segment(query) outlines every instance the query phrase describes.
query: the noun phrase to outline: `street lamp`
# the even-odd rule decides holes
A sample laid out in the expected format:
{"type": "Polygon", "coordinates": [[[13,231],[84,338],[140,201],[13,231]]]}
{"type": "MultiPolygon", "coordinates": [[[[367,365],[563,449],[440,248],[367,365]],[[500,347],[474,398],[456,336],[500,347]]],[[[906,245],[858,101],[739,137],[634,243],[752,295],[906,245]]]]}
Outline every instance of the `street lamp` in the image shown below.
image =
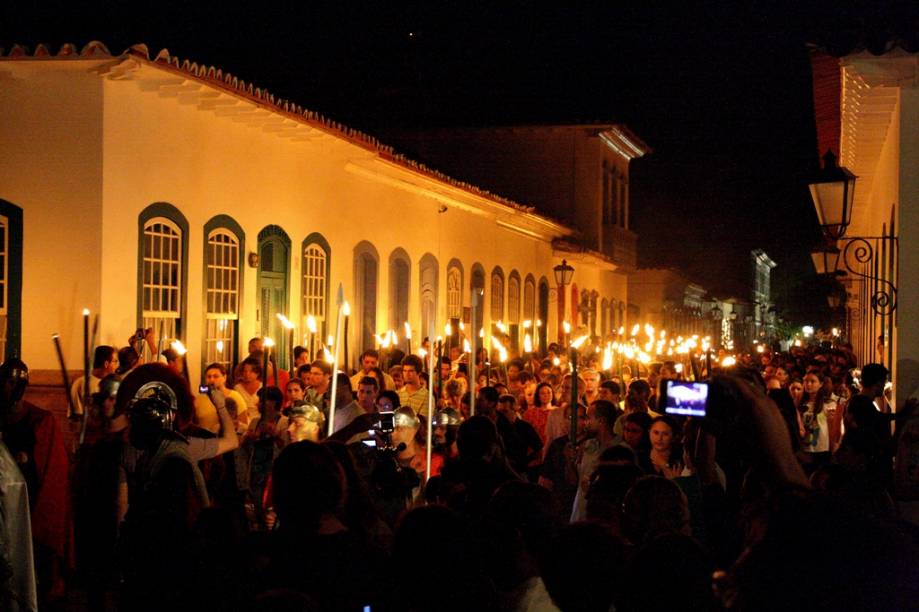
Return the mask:
{"type": "Polygon", "coordinates": [[[837,269],[841,252],[834,241],[826,243],[810,252],[814,267],[818,276],[831,275],[844,275],[845,273],[837,269]]]}
{"type": "Polygon", "coordinates": [[[556,282],[560,287],[570,284],[574,272],[574,268],[568,264],[564,258],[561,264],[557,265],[553,268],[555,276],[556,282]]]}
{"type": "Polygon", "coordinates": [[[565,314],[564,310],[565,304],[565,286],[571,283],[575,269],[567,263],[564,258],[560,264],[553,267],[556,282],[559,288],[559,298],[560,314],[563,322],[565,319],[565,314]]]}
{"type": "Polygon", "coordinates": [[[713,319],[720,321],[723,317],[723,312],[721,308],[717,305],[712,308],[711,313],[713,319]]]}
{"type": "Polygon", "coordinates": [[[837,166],[835,156],[829,149],[824,156],[824,167],[809,183],[809,189],[817,211],[819,222],[827,238],[834,241],[843,237],[851,220],[854,196],[855,176],[846,168],[837,166]]]}

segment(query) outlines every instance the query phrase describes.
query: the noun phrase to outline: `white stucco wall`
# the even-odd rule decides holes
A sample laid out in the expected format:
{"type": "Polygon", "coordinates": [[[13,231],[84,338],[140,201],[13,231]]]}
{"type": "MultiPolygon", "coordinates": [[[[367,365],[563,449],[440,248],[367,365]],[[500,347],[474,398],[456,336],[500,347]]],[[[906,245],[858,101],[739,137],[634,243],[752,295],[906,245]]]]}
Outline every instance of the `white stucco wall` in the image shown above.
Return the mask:
{"type": "Polygon", "coordinates": [[[0,148],[4,156],[0,168],[0,197],[23,209],[22,359],[33,368],[56,369],[57,361],[50,335],[59,332],[70,369],[82,368],[81,310],[88,307],[94,314],[100,312],[103,245],[101,229],[102,209],[102,81],[87,70],[93,62],[21,60],[13,67],[0,64],[0,148]]]}
{"type": "MultiPolygon", "coordinates": [[[[282,227],[291,239],[289,317],[300,323],[301,242],[309,233],[320,232],[331,245],[331,306],[338,283],[344,284],[346,298],[353,301],[353,248],[363,239],[373,244],[380,256],[377,301],[377,329],[388,328],[389,256],[395,248],[404,248],[411,261],[409,319],[418,343],[421,333],[419,261],[428,252],[438,260],[438,321],[445,321],[447,264],[453,257],[462,261],[467,292],[474,263],[480,263],[486,271],[485,325],[489,326],[490,272],[498,264],[507,276],[515,269],[523,281],[529,273],[554,285],[552,267],[559,261],[548,236],[536,237],[502,227],[497,220],[513,223],[517,212],[379,157],[375,151],[314,129],[315,139],[297,142],[225,117],[149,85],[159,70],[144,64],[143,84],[129,78],[111,79],[91,71],[103,62],[83,60],[44,60],[0,65],[5,87],[0,88],[0,144],[8,154],[0,169],[0,197],[25,209],[23,316],[23,356],[33,369],[56,369],[50,334],[60,331],[71,370],[80,367],[79,312],[84,306],[102,314],[99,342],[123,347],[137,322],[138,216],[151,203],[167,202],[180,210],[188,223],[187,306],[184,337],[191,352],[189,363],[193,381],[198,375],[203,328],[203,226],[217,214],[229,215],[245,230],[246,252],[256,252],[258,233],[270,223],[282,227]]],[[[575,280],[582,289],[597,289],[603,297],[625,299],[625,276],[600,271],[598,263],[580,262],[575,280]]],[[[258,334],[256,315],[257,269],[245,265],[239,325],[240,352],[248,338],[258,334]]],[[[351,325],[351,356],[360,350],[356,325],[351,325]]],[[[553,302],[547,322],[550,341],[556,336],[553,302]]],[[[162,78],[176,78],[163,70],[162,78]]]]}
{"type": "Polygon", "coordinates": [[[914,323],[919,317],[919,289],[914,281],[919,273],[919,172],[919,87],[915,85],[900,89],[899,117],[899,181],[898,185],[899,271],[897,318],[898,323],[895,346],[895,366],[898,372],[896,401],[898,405],[915,396],[919,387],[919,330],[914,323]]]}

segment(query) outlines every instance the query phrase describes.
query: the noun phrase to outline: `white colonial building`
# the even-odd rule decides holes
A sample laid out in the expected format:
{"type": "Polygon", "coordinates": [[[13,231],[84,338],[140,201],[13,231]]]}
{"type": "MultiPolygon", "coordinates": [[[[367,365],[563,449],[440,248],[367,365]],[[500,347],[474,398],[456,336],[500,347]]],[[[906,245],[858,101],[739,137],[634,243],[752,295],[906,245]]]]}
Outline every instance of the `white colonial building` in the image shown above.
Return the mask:
{"type": "Polygon", "coordinates": [[[428,169],[375,140],[212,68],[181,61],[162,51],[152,60],[142,45],[113,56],[101,43],[92,43],[80,50],[67,44],[54,55],[41,45],[30,54],[18,46],[0,59],[0,144],[5,156],[0,168],[2,276],[0,283],[4,353],[21,353],[39,386],[60,383],[51,334],[60,333],[69,369],[81,367],[81,310],[99,315],[98,343],[124,346],[136,327],[152,326],[160,338],[180,338],[190,350],[191,379],[196,380],[203,364],[213,360],[233,363],[245,354],[247,338],[268,334],[278,341],[284,367],[288,340],[276,315],[283,314],[296,324],[295,343],[302,343],[308,314],[317,318],[322,339],[334,330],[335,290],[340,283],[352,308],[349,330],[352,362],[362,348],[374,345],[374,334],[410,325],[415,339],[441,334],[446,320],[469,320],[471,287],[485,289],[481,323],[487,330],[496,319],[513,324],[540,320],[543,340],[555,338],[559,319],[553,269],[564,257],[576,267],[575,281],[602,303],[627,303],[625,279],[608,275],[617,264],[597,248],[605,239],[583,233],[519,204],[428,169]]]}

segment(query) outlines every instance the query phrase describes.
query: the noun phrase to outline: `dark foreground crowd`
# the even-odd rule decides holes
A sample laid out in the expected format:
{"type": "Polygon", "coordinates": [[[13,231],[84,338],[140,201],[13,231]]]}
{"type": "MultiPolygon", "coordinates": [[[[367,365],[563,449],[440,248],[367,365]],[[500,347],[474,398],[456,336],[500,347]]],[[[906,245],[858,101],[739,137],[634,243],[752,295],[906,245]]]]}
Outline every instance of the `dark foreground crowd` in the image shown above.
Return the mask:
{"type": "Polygon", "coordinates": [[[876,363],[856,370],[845,352],[801,349],[747,356],[734,368],[712,371],[706,417],[686,418],[665,413],[657,383],[681,377],[674,363],[655,364],[643,378],[613,378],[588,366],[572,375],[552,347],[545,359],[514,360],[493,378],[483,359],[471,383],[462,354],[444,355],[430,368],[418,357],[363,352],[360,370],[348,376],[298,350],[291,372],[277,371],[254,339],[248,356],[234,372],[212,363],[194,394],[179,355],[167,351],[154,363],[141,363],[135,350],[97,347],[88,398],[73,398],[75,448],[68,449],[54,416],[25,400],[29,369],[15,358],[0,366],[0,610],[64,609],[77,592],[91,610],[550,610],[919,610],[919,532],[906,511],[919,499],[919,414],[912,400],[893,416],[885,400],[888,372],[876,363]],[[327,426],[335,386],[333,426],[327,426]]]}

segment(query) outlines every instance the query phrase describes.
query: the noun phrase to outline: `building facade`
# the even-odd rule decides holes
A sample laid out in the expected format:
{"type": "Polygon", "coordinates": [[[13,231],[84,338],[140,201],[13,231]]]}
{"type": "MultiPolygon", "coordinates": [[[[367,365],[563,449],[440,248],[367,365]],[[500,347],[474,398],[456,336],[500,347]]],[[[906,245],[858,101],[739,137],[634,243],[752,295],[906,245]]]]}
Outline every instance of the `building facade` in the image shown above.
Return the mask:
{"type": "Polygon", "coordinates": [[[919,329],[909,323],[919,315],[919,290],[909,282],[919,265],[919,175],[915,170],[919,165],[919,57],[895,46],[882,56],[859,50],[839,58],[816,52],[812,58],[815,106],[819,152],[832,151],[842,165],[856,176],[850,224],[844,237],[836,245],[840,254],[835,268],[842,273],[846,299],[842,300],[849,338],[861,363],[880,362],[892,370],[897,405],[901,405],[919,389],[919,329]]]}
{"type": "Polygon", "coordinates": [[[80,49],[67,45],[54,55],[42,46],[30,54],[18,46],[1,59],[0,144],[7,153],[0,170],[0,217],[3,254],[2,311],[4,354],[20,354],[32,369],[36,386],[60,384],[60,373],[50,337],[59,333],[70,370],[82,365],[81,311],[86,308],[99,320],[97,343],[124,346],[137,327],[151,327],[163,347],[176,337],[186,344],[192,382],[209,361],[233,363],[245,355],[247,338],[272,336],[281,366],[286,368],[290,339],[277,314],[294,323],[293,344],[309,343],[308,316],[317,320],[316,345],[334,332],[339,284],[351,306],[347,338],[352,364],[361,349],[374,346],[376,335],[393,328],[402,339],[406,322],[415,340],[442,335],[445,321],[471,321],[471,291],[481,291],[475,326],[489,329],[499,321],[509,325],[516,344],[528,320],[544,341],[555,336],[560,318],[581,315],[587,327],[612,324],[611,296],[625,301],[626,283],[612,259],[582,240],[579,232],[528,207],[448,177],[400,155],[378,141],[269,94],[215,68],[180,61],[163,51],[152,60],[142,45],[114,57],[98,42],[80,49]],[[586,311],[560,314],[552,269],[564,258],[576,266],[573,304],[587,303],[586,311]]]}

